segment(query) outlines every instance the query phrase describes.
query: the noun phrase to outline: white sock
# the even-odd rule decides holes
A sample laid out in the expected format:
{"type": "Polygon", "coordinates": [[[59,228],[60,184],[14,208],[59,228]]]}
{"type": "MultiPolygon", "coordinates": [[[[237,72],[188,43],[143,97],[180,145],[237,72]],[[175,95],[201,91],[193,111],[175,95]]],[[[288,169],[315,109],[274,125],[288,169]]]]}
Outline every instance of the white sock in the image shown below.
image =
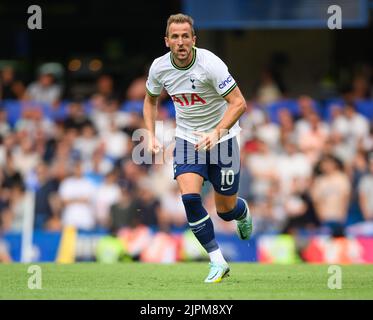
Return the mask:
{"type": "Polygon", "coordinates": [[[209,253],[209,255],[211,262],[221,264],[227,264],[226,260],[224,258],[220,249],[219,247],[218,249],[209,253]]]}

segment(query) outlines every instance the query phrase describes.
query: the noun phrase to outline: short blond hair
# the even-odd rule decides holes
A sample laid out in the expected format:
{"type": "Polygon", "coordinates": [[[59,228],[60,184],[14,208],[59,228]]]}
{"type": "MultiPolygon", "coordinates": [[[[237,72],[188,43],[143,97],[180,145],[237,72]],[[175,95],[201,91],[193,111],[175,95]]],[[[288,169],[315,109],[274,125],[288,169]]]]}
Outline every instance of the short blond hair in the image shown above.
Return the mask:
{"type": "Polygon", "coordinates": [[[179,13],[170,16],[167,21],[166,33],[165,34],[167,38],[168,36],[169,28],[172,22],[173,23],[189,23],[190,27],[191,25],[192,36],[195,36],[195,33],[193,25],[194,23],[193,18],[189,16],[181,13],[179,13]]]}

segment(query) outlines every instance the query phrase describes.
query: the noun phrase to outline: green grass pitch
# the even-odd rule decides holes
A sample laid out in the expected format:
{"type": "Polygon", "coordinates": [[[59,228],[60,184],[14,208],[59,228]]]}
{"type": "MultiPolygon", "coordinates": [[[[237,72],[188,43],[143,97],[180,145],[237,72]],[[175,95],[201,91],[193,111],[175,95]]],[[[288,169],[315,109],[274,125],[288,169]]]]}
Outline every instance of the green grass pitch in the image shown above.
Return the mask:
{"type": "Polygon", "coordinates": [[[110,265],[94,263],[79,263],[67,265],[47,264],[41,264],[42,278],[42,289],[28,289],[28,280],[32,275],[27,272],[29,265],[23,264],[6,264],[0,265],[0,299],[101,299],[150,300],[155,299],[176,300],[206,300],[213,299],[217,300],[236,299],[240,300],[265,299],[373,299],[373,265],[356,265],[342,266],[342,288],[332,290],[328,288],[328,280],[331,275],[328,271],[328,265],[309,265],[305,264],[287,265],[270,265],[243,263],[231,263],[231,276],[216,284],[205,284],[203,281],[208,272],[208,263],[152,264],[130,263],[121,263],[110,265]]]}

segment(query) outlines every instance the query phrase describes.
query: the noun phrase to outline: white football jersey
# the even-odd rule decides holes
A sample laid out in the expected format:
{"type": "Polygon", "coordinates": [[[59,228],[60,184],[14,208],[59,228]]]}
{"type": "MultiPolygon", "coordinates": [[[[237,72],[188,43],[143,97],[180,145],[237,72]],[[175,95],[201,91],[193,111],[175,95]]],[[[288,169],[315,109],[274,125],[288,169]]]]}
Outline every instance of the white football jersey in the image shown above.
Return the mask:
{"type": "MultiPolygon", "coordinates": [[[[154,96],[159,96],[163,87],[172,98],[176,112],[176,136],[195,144],[200,138],[193,134],[192,131],[208,132],[215,128],[222,119],[228,104],[224,97],[230,93],[237,85],[224,62],[213,53],[205,49],[193,47],[193,58],[191,62],[188,66],[182,68],[177,66],[174,62],[170,52],[154,60],[150,68],[148,78],[146,84],[146,88],[149,95],[154,96]]],[[[238,120],[231,128],[226,136],[221,138],[219,143],[237,135],[240,131],[238,120]]]]}

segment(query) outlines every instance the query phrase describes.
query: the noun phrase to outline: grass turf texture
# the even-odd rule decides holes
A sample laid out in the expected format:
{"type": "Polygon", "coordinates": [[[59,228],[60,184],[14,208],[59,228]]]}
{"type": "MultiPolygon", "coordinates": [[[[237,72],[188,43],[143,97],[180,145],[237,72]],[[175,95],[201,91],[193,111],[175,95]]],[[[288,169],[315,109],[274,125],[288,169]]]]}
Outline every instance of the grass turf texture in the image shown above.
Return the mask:
{"type": "Polygon", "coordinates": [[[373,266],[367,265],[358,265],[342,266],[342,289],[330,290],[327,285],[329,277],[333,275],[328,273],[328,265],[309,265],[305,264],[289,265],[267,265],[243,263],[230,263],[231,276],[216,284],[205,284],[203,281],[208,272],[208,263],[182,263],[166,265],[155,264],[126,263],[109,265],[94,263],[77,263],[69,265],[45,264],[38,264],[42,270],[42,290],[28,290],[28,279],[33,275],[26,272],[29,265],[23,264],[6,264],[0,265],[0,299],[124,299],[128,300],[163,299],[168,300],[181,299],[185,300],[232,299],[246,300],[255,299],[373,299],[373,266]]]}

